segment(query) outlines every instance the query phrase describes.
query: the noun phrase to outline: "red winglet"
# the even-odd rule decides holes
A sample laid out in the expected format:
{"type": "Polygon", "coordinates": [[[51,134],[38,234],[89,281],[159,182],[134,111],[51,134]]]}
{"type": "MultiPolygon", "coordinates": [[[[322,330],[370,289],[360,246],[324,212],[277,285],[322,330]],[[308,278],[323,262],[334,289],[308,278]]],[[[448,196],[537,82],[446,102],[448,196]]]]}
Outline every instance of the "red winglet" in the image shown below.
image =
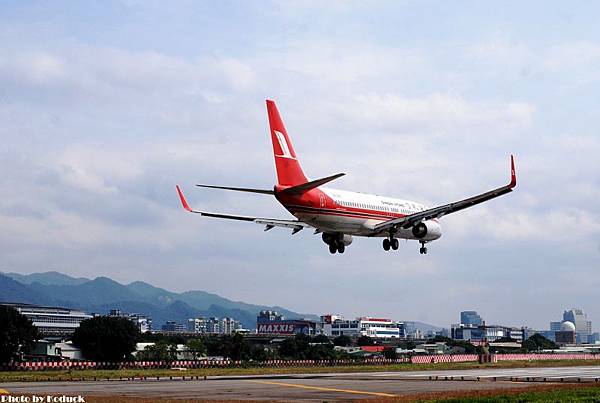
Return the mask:
{"type": "Polygon", "coordinates": [[[516,185],[516,173],[515,168],[514,157],[515,156],[511,155],[511,181],[509,185],[510,188],[514,188],[516,185]]]}
{"type": "Polygon", "coordinates": [[[180,185],[176,185],[176,188],[180,198],[182,204],[184,209],[190,212],[194,212],[193,211],[189,206],[179,186],[180,185]]]}

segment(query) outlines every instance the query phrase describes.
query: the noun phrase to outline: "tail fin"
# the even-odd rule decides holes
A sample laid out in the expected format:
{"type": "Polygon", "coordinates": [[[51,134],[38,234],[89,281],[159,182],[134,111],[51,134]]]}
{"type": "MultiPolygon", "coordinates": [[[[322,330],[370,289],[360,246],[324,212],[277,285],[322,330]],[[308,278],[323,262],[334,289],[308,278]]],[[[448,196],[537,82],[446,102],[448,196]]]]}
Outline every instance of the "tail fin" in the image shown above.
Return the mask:
{"type": "Polygon", "coordinates": [[[291,186],[296,186],[308,182],[297,159],[296,155],[274,101],[268,99],[266,102],[272,141],[278,181],[278,185],[291,186]]]}

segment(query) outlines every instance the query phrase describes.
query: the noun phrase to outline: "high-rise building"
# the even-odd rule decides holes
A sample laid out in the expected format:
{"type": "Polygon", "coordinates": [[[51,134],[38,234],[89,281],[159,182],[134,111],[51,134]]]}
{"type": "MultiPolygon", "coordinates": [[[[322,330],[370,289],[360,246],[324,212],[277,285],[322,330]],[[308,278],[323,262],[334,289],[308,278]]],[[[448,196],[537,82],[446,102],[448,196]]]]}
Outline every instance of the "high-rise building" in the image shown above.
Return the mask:
{"type": "Polygon", "coordinates": [[[234,333],[239,330],[242,329],[241,323],[240,322],[233,319],[233,318],[226,317],[221,320],[221,333],[224,334],[230,334],[234,333]]]}
{"type": "Polygon", "coordinates": [[[592,332],[592,325],[591,321],[588,321],[585,313],[581,309],[573,308],[564,311],[563,316],[563,321],[568,321],[574,324],[577,336],[577,343],[588,343],[588,339],[592,332]]]}
{"type": "Polygon", "coordinates": [[[207,320],[203,317],[199,317],[197,318],[192,318],[188,319],[187,326],[187,331],[190,333],[207,333],[207,320]]]}
{"type": "Polygon", "coordinates": [[[186,326],[178,322],[174,321],[167,321],[161,328],[162,330],[167,332],[184,333],[186,330],[186,326]]]}
{"type": "Polygon", "coordinates": [[[242,329],[241,322],[229,317],[226,317],[221,319],[217,317],[212,317],[207,319],[203,317],[194,318],[188,319],[187,326],[187,331],[191,333],[201,333],[224,334],[230,334],[242,329]]]}
{"type": "Polygon", "coordinates": [[[484,323],[480,315],[475,311],[462,311],[460,315],[461,319],[460,320],[460,324],[467,326],[480,326],[484,323]]]}

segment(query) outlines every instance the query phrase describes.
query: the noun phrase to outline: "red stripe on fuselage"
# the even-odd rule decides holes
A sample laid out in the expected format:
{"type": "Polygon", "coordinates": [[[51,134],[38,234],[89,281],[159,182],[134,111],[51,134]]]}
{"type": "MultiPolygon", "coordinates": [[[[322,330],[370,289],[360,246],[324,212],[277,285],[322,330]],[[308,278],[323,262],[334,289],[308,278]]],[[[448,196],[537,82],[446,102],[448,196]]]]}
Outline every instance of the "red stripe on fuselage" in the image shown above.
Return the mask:
{"type": "Polygon", "coordinates": [[[401,214],[395,215],[382,213],[375,211],[368,212],[358,209],[333,209],[319,208],[310,206],[292,205],[285,205],[283,206],[291,212],[297,211],[306,213],[323,214],[332,215],[347,216],[366,219],[374,219],[384,221],[396,218],[400,218],[405,216],[401,214]]]}

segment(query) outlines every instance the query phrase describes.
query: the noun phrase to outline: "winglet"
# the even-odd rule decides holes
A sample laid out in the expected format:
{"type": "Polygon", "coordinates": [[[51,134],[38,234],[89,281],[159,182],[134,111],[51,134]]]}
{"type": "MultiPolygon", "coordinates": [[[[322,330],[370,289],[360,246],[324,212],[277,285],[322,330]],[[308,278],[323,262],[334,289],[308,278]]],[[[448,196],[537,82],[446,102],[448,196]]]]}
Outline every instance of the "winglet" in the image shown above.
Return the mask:
{"type": "Polygon", "coordinates": [[[176,185],[176,189],[179,195],[182,205],[184,209],[190,212],[194,212],[193,211],[189,206],[186,200],[184,195],[179,186],[180,185],[176,185]]]}
{"type": "Polygon", "coordinates": [[[512,154],[511,156],[511,181],[509,185],[509,188],[513,189],[516,185],[516,173],[514,160],[514,156],[512,154]]]}

